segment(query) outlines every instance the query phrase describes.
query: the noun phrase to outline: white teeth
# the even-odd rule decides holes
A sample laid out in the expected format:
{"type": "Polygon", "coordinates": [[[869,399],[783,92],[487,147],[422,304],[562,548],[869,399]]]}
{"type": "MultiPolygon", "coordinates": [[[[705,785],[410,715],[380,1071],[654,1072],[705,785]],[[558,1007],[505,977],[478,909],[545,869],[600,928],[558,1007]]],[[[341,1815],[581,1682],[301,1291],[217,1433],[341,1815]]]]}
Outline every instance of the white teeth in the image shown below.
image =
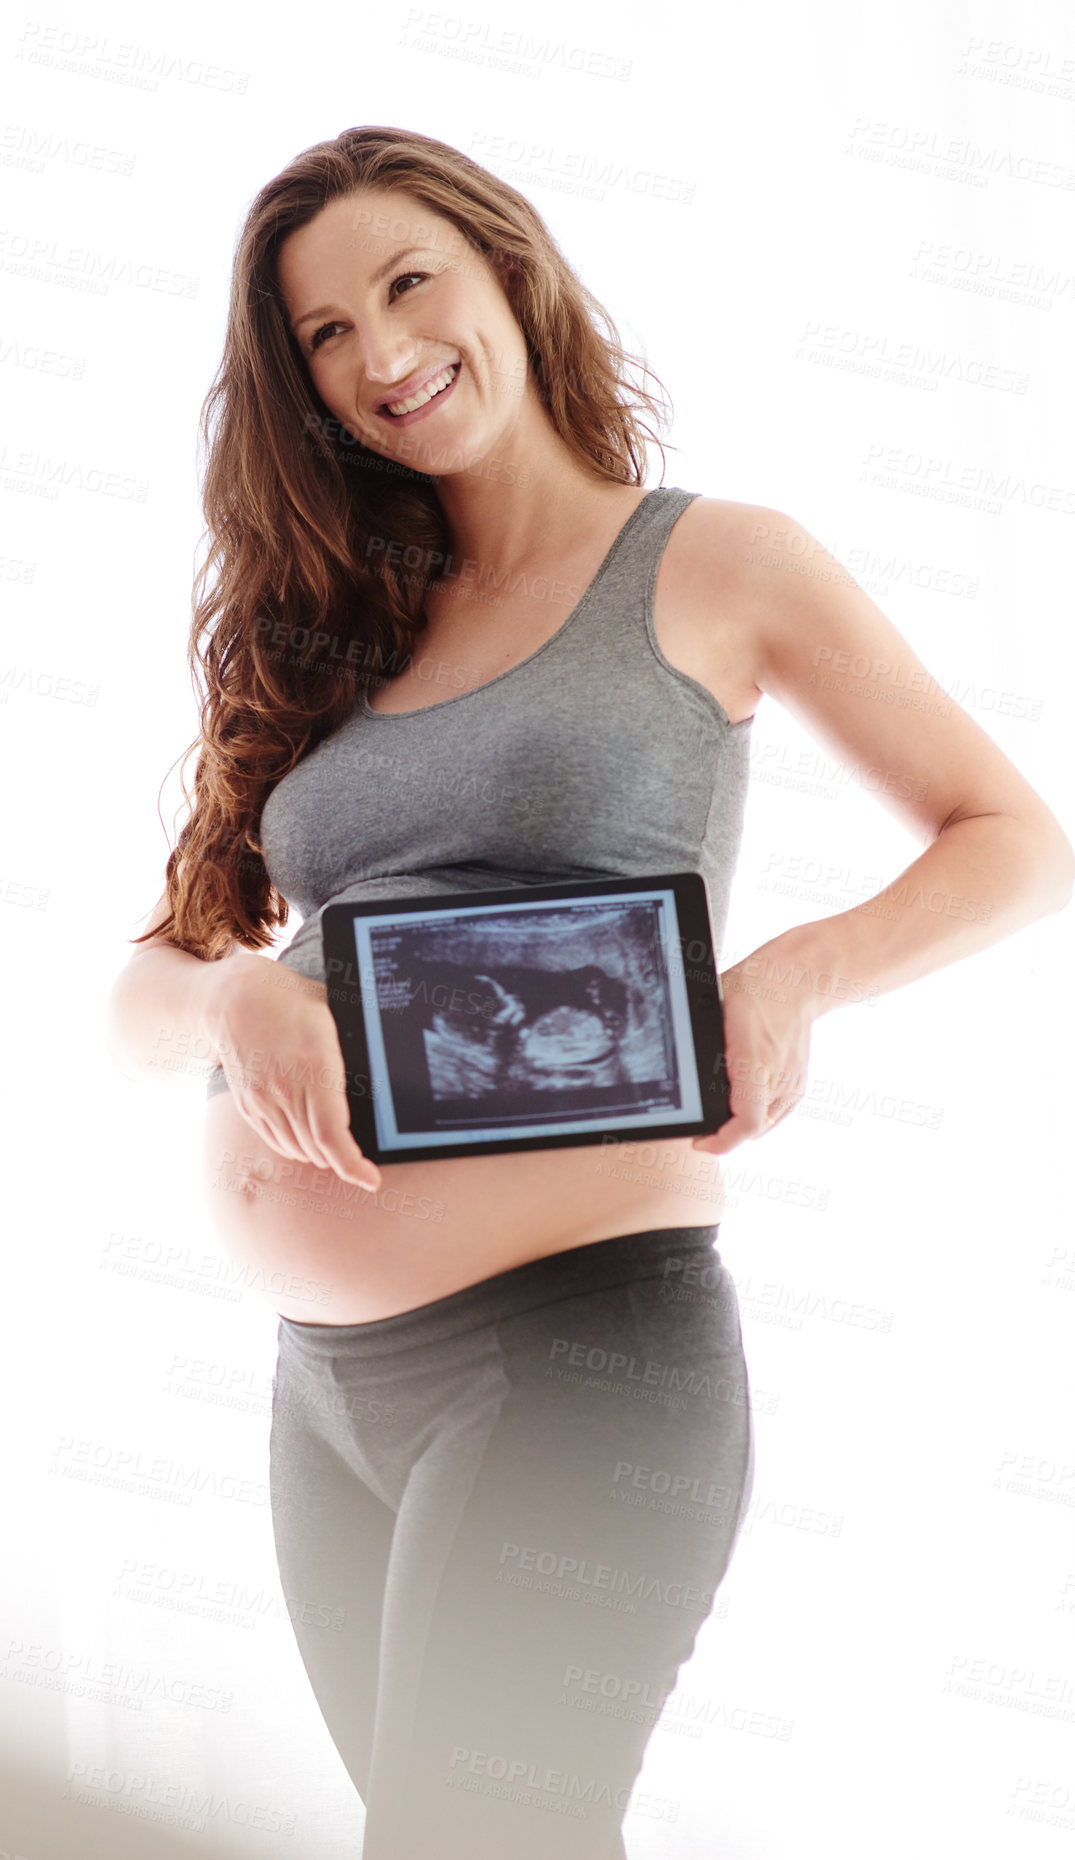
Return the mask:
{"type": "Polygon", "coordinates": [[[455,370],[454,363],[408,400],[396,403],[386,403],[389,412],[398,415],[412,411],[423,405],[445,387],[453,377],[455,370]]]}

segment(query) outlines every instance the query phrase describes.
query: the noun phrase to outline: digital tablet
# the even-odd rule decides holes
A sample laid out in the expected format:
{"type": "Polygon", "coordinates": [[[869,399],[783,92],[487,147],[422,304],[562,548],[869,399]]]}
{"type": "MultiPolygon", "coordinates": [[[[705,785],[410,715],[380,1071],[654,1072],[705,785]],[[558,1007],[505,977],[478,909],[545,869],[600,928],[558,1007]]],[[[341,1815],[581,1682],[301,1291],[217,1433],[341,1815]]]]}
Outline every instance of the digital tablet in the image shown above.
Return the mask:
{"type": "Polygon", "coordinates": [[[620,1140],[655,1139],[714,1133],[730,1116],[724,1050],[722,1002],[703,878],[697,873],[605,879],[328,905],[321,922],[327,991],[344,1061],[351,1130],[364,1154],[379,1164],[620,1140]]]}

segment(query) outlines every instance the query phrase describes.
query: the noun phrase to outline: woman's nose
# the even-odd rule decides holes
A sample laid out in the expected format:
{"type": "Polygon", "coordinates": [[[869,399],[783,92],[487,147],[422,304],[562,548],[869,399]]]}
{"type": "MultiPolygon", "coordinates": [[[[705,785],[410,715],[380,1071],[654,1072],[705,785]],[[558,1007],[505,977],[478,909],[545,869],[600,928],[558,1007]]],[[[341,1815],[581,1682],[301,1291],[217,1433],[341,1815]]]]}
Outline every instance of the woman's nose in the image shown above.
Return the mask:
{"type": "Polygon", "coordinates": [[[399,387],[418,367],[418,354],[413,340],[394,333],[376,332],[367,333],[358,346],[359,364],[365,384],[377,392],[379,399],[391,398],[393,390],[399,387]]]}

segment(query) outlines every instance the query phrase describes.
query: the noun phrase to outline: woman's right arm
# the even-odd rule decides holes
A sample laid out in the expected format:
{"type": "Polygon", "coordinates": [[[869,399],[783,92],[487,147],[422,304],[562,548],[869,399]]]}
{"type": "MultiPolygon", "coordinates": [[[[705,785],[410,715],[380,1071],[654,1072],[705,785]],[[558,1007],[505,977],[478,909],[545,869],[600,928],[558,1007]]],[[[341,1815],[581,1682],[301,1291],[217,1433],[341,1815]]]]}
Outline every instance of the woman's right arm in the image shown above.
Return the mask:
{"type": "MultiPolygon", "coordinates": [[[[325,987],[233,943],[228,955],[210,963],[153,936],[137,947],[111,987],[106,1010],[106,1045],[119,1070],[134,1083],[205,1079],[214,1066],[223,1064],[235,1106],[257,1134],[282,1156],[314,1164],[371,1189],[382,1184],[378,1166],[364,1156],[351,1133],[342,1057],[325,987]]],[[[151,933],[169,916],[165,892],[146,925],[151,933]]]]}
{"type": "MultiPolygon", "coordinates": [[[[123,1075],[135,1083],[157,1082],[172,1083],[199,1076],[204,1079],[219,1060],[217,1040],[209,1029],[216,1026],[216,1001],[225,968],[235,959],[236,945],[220,961],[208,962],[176,947],[163,937],[139,944],[113,984],[107,1003],[106,1041],[109,1052],[123,1075]]],[[[165,892],[154,909],[146,928],[152,933],[170,913],[165,892]]]]}

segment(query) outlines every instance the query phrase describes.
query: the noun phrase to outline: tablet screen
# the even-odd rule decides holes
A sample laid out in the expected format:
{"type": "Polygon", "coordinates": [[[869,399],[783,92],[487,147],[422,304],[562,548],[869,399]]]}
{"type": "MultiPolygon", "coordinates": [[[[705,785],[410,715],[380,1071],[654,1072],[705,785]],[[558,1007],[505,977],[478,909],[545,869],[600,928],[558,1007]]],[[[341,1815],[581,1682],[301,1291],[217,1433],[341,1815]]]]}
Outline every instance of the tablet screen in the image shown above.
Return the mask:
{"type": "Polygon", "coordinates": [[[583,1129],[598,1132],[699,1120],[702,1108],[674,892],[659,887],[587,898],[392,910],[368,915],[351,911],[369,1059],[371,1095],[379,1145],[384,1152],[484,1140],[554,1137],[583,1129]]]}

